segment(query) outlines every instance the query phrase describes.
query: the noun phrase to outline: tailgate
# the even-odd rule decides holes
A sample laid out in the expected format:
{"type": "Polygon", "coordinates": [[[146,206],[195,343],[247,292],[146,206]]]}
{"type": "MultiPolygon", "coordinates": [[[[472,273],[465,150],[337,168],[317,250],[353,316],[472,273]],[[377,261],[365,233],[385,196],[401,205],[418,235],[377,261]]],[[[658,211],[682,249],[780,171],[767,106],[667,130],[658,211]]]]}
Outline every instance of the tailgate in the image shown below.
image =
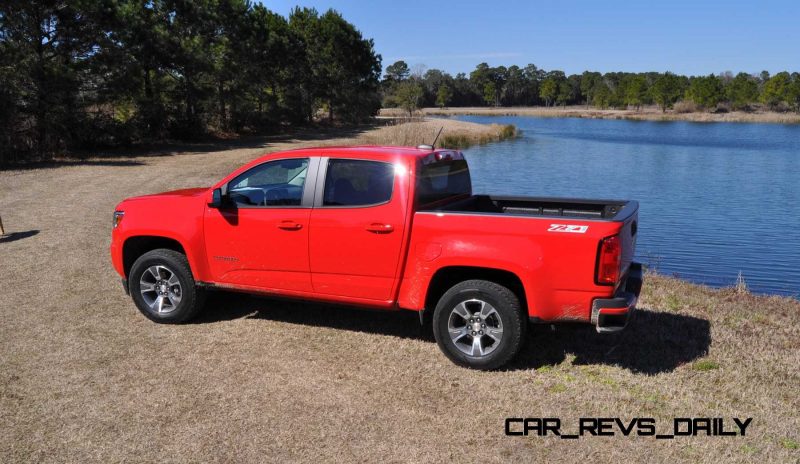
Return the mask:
{"type": "Polygon", "coordinates": [[[628,205],[633,208],[629,215],[624,220],[622,228],[620,229],[619,236],[621,243],[621,265],[620,282],[624,282],[630,266],[633,261],[636,246],[636,242],[638,231],[638,203],[630,202],[635,204],[628,205]]]}

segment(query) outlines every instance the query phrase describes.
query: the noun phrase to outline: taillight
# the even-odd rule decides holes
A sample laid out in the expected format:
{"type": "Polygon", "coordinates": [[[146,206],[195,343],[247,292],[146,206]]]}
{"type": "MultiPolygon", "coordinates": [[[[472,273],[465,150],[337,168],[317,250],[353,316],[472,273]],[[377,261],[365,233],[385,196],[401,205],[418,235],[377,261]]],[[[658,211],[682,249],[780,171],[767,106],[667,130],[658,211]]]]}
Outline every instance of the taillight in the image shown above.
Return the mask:
{"type": "Polygon", "coordinates": [[[597,282],[601,284],[615,284],[618,280],[620,276],[621,252],[621,244],[619,236],[615,235],[602,240],[599,253],[597,273],[597,282]]]}

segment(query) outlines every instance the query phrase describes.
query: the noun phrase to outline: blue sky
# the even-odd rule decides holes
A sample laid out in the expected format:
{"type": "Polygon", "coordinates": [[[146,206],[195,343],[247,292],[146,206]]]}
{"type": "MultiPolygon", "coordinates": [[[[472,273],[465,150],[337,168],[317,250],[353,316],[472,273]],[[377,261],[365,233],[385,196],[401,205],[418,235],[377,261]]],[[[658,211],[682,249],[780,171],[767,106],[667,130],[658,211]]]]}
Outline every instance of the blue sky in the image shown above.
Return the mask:
{"type": "Polygon", "coordinates": [[[669,71],[690,75],[724,72],[800,71],[800,0],[747,1],[685,0],[639,1],[496,1],[343,0],[309,1],[263,0],[268,8],[285,16],[297,5],[314,7],[321,11],[334,7],[367,37],[374,39],[377,52],[383,55],[383,68],[399,59],[405,60],[412,68],[416,65],[442,69],[450,73],[469,72],[483,60],[493,66],[532,63],[547,70],[560,69],[569,74],[590,70],[601,71],[669,71]]]}

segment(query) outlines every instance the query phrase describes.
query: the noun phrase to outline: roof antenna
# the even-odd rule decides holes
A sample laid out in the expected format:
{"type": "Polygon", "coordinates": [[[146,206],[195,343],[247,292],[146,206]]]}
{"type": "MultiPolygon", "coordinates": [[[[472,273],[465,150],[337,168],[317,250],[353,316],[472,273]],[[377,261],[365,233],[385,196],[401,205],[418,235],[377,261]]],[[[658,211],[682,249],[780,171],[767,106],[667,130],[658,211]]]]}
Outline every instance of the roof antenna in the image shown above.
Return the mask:
{"type": "Polygon", "coordinates": [[[444,126],[441,126],[441,127],[436,136],[434,140],[431,145],[433,149],[434,148],[435,148],[436,143],[443,130],[444,126]]]}
{"type": "Polygon", "coordinates": [[[429,150],[433,150],[435,149],[435,145],[444,128],[442,125],[441,127],[433,141],[431,145],[425,144],[421,144],[417,146],[418,149],[429,150]]]}

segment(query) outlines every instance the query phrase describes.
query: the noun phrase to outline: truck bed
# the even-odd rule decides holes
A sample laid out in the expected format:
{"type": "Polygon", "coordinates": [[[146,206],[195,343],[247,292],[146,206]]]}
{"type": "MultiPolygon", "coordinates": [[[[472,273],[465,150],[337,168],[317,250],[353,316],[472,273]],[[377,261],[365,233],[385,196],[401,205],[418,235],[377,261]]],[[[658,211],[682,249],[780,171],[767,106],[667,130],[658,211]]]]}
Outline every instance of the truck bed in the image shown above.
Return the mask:
{"type": "Polygon", "coordinates": [[[635,212],[638,206],[635,201],[574,199],[562,198],[528,197],[496,196],[488,195],[471,195],[473,196],[428,208],[421,208],[422,211],[433,211],[480,214],[546,217],[564,217],[568,218],[619,221],[623,221],[631,214],[635,212]]]}

